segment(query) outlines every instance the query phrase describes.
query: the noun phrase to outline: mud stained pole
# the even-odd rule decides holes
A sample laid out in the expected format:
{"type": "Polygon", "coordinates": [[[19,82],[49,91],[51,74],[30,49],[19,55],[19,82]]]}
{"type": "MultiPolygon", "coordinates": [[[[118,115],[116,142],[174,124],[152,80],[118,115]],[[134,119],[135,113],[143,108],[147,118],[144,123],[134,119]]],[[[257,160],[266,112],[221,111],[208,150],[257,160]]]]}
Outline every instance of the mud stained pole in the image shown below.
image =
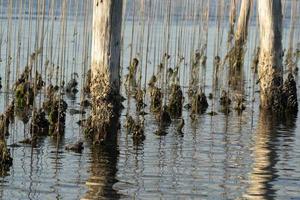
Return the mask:
{"type": "Polygon", "coordinates": [[[93,21],[92,54],[92,61],[91,66],[92,78],[91,91],[93,104],[92,111],[92,119],[91,126],[93,130],[94,142],[99,142],[106,139],[111,130],[110,129],[111,125],[114,120],[120,104],[119,100],[120,80],[120,65],[122,21],[123,0],[93,0],[93,21]]]}
{"type": "Polygon", "coordinates": [[[282,44],[282,9],[281,0],[259,0],[258,3],[259,23],[260,37],[260,45],[259,68],[260,92],[261,108],[271,109],[276,108],[281,102],[281,90],[283,83],[283,66],[282,59],[283,55],[282,44]]]}

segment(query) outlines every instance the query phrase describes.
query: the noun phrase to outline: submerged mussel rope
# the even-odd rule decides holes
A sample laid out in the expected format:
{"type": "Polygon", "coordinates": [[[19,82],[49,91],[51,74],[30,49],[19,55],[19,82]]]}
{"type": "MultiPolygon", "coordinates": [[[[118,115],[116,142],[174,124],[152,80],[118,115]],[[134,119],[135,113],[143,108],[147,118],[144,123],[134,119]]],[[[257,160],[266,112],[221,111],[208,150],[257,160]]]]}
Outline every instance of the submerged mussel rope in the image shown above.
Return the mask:
{"type": "MultiPolygon", "coordinates": [[[[12,162],[13,160],[10,154],[10,150],[7,147],[5,137],[0,136],[1,137],[0,140],[0,171],[1,175],[4,171],[8,171],[11,166],[12,166],[13,162],[12,162]]],[[[1,125],[1,115],[0,117],[0,127],[1,125]]]]}
{"type": "Polygon", "coordinates": [[[171,116],[174,117],[181,117],[182,113],[183,103],[183,93],[180,86],[179,85],[174,83],[174,84],[171,85],[171,89],[168,104],[168,110],[171,116]]]}
{"type": "Polygon", "coordinates": [[[156,86],[157,84],[157,79],[155,75],[153,75],[148,85],[149,85],[149,90],[151,102],[150,110],[154,113],[155,113],[159,112],[162,106],[162,94],[161,89],[156,86]]]}
{"type": "Polygon", "coordinates": [[[127,114],[126,119],[124,126],[126,128],[127,132],[127,133],[132,135],[133,142],[136,144],[140,144],[141,142],[145,140],[144,127],[144,121],[142,120],[134,120],[132,116],[128,115],[127,114]]]}
{"type": "Polygon", "coordinates": [[[206,109],[208,108],[208,104],[206,96],[201,87],[200,80],[199,81],[201,69],[200,68],[205,66],[205,63],[206,59],[204,53],[204,49],[202,49],[201,52],[196,52],[193,58],[193,59],[191,67],[191,76],[189,86],[188,96],[190,100],[190,102],[186,107],[191,109],[191,117],[195,114],[201,114],[205,113],[206,109]]]}

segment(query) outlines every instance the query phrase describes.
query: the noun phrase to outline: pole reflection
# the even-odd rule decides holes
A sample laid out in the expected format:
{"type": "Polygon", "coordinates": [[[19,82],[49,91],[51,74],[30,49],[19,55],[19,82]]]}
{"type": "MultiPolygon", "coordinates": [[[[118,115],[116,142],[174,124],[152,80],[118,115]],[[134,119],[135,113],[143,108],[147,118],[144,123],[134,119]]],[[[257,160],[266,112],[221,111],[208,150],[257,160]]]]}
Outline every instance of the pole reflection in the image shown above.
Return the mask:
{"type": "MultiPolygon", "coordinates": [[[[90,178],[86,182],[86,186],[88,190],[83,199],[89,200],[94,199],[119,199],[120,195],[113,189],[113,185],[117,182],[116,176],[117,172],[117,166],[119,155],[119,150],[117,144],[117,139],[116,137],[111,140],[109,144],[106,144],[102,146],[95,146],[91,147],[91,156],[90,178]]],[[[117,133],[113,134],[117,136],[117,133]]]]}
{"type": "Polygon", "coordinates": [[[279,178],[278,171],[276,165],[279,160],[279,143],[280,145],[279,137],[282,137],[280,132],[278,131],[281,124],[282,125],[289,130],[285,133],[288,138],[292,136],[291,132],[295,129],[295,125],[296,117],[294,116],[288,118],[280,117],[273,115],[268,112],[262,110],[260,111],[258,124],[255,135],[253,139],[254,143],[253,150],[253,156],[254,162],[252,167],[252,171],[249,178],[249,186],[247,192],[245,196],[248,199],[260,199],[264,200],[275,199],[277,195],[277,191],[273,183],[279,178]]]}

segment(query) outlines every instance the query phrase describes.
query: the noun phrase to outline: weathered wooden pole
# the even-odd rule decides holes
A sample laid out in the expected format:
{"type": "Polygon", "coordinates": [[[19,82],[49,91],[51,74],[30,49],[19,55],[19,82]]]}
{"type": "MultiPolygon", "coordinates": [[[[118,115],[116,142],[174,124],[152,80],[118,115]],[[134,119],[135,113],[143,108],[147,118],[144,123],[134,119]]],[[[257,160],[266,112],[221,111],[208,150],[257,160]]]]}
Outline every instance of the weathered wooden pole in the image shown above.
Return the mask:
{"type": "Polygon", "coordinates": [[[237,9],[236,11],[237,0],[231,0],[230,8],[229,21],[230,25],[229,27],[228,42],[231,43],[231,42],[234,37],[234,32],[236,19],[236,15],[237,9]]]}
{"type": "Polygon", "coordinates": [[[92,77],[91,90],[93,107],[92,105],[92,118],[91,125],[94,138],[94,142],[99,142],[102,140],[106,139],[111,130],[112,122],[115,120],[118,113],[120,102],[119,94],[120,84],[120,65],[121,43],[122,14],[123,0],[94,0],[93,9],[93,26],[92,49],[92,64],[91,69],[92,77]]]}
{"type": "Polygon", "coordinates": [[[289,73],[284,83],[283,82],[283,60],[282,37],[282,7],[281,0],[258,0],[258,6],[260,34],[260,50],[258,71],[259,75],[261,108],[272,110],[277,112],[282,111],[287,111],[290,113],[296,113],[298,110],[297,91],[297,87],[292,73],[289,73]]]}
{"type": "Polygon", "coordinates": [[[277,108],[281,103],[282,94],[283,76],[283,61],[282,38],[282,9],[281,0],[257,0],[258,6],[259,21],[260,39],[260,47],[259,66],[260,94],[261,107],[268,109],[277,108]]]}
{"type": "Polygon", "coordinates": [[[237,25],[237,30],[235,35],[235,39],[239,44],[240,45],[244,45],[247,39],[248,32],[248,28],[250,17],[250,13],[252,5],[253,0],[242,0],[240,12],[237,25]]]}
{"type": "MultiPolygon", "coordinates": [[[[238,19],[237,26],[234,38],[234,44],[230,52],[229,53],[229,57],[230,73],[232,77],[236,76],[240,76],[239,72],[241,71],[244,62],[244,58],[245,50],[244,45],[246,44],[248,33],[248,27],[250,19],[250,13],[252,5],[253,0],[242,0],[241,5],[240,11],[238,19]]],[[[232,2],[232,6],[236,6],[236,2],[232,2]]],[[[231,29],[232,27],[234,25],[231,25],[231,29]]],[[[233,12],[232,15],[234,14],[233,12]]],[[[232,21],[231,24],[233,23],[232,21]]]]}

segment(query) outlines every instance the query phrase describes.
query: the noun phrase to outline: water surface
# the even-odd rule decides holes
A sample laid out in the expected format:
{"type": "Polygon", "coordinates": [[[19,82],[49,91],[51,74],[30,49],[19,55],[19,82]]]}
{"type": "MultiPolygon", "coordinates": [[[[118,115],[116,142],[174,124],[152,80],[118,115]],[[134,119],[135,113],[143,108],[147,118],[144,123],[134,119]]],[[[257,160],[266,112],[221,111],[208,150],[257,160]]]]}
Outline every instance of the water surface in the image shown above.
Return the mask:
{"type": "MultiPolygon", "coordinates": [[[[198,115],[195,120],[190,119],[190,111],[184,110],[183,115],[186,124],[181,135],[176,130],[179,120],[175,119],[167,130],[168,135],[160,137],[153,133],[159,128],[153,114],[146,115],[145,126],[146,140],[139,144],[135,144],[123,126],[117,133],[117,139],[109,144],[99,147],[92,147],[88,141],[84,142],[84,151],[80,154],[66,151],[64,147],[83,138],[82,131],[76,123],[81,117],[67,113],[66,133],[62,139],[56,139],[49,137],[41,138],[36,148],[30,146],[10,147],[13,159],[13,165],[8,172],[1,174],[0,183],[0,199],[147,199],[300,199],[300,121],[299,114],[294,116],[282,116],[276,117],[260,111],[258,107],[258,86],[252,87],[254,81],[250,70],[251,56],[255,47],[255,36],[256,29],[255,24],[249,29],[250,35],[244,70],[245,88],[244,92],[248,99],[246,110],[240,115],[233,110],[227,115],[221,112],[217,103],[219,94],[224,85],[217,89],[214,101],[209,101],[208,113],[212,109],[218,113],[215,117],[208,114],[198,115]]],[[[77,22],[70,19],[66,38],[67,48],[67,59],[62,63],[59,58],[61,48],[59,40],[60,20],[55,21],[54,26],[53,61],[56,65],[65,64],[67,81],[73,71],[82,75],[84,65],[89,66],[89,52],[85,55],[83,51],[84,43],[84,23],[82,19],[77,22]],[[75,38],[74,34],[74,26],[78,26],[78,33],[75,38]],[[74,47],[77,36],[78,42],[74,47]]],[[[207,94],[212,91],[212,65],[214,52],[214,44],[217,33],[214,22],[210,23],[209,36],[207,72],[205,89],[207,94]]],[[[20,64],[20,72],[27,63],[26,55],[33,52],[35,46],[27,44],[29,37],[34,41],[35,36],[29,34],[28,21],[24,18],[24,34],[22,40],[22,53],[20,64]]],[[[28,133],[28,125],[24,125],[21,121],[17,120],[10,128],[10,135],[7,140],[7,144],[13,144],[23,139],[28,133]]],[[[123,65],[125,75],[130,56],[132,20],[127,20],[125,30],[123,65]]],[[[161,41],[158,39],[150,44],[149,69],[148,73],[152,74],[155,66],[161,61],[161,56],[153,54],[161,41]]],[[[5,41],[1,47],[1,66],[0,75],[4,78],[7,54],[5,41]]],[[[174,36],[179,24],[170,27],[172,35],[170,39],[170,54],[175,55],[175,40],[174,36]]],[[[4,111],[8,96],[11,100],[11,93],[0,92],[0,111],[4,111]]],[[[159,38],[164,31],[162,22],[152,26],[154,38],[159,38]]],[[[70,109],[79,109],[80,95],[73,100],[66,98],[70,109]]],[[[12,66],[16,66],[17,62],[16,56],[18,48],[11,48],[12,66]]],[[[6,38],[7,18],[1,17],[3,38],[6,38]]],[[[184,27],[187,34],[195,29],[193,23],[187,23],[184,27]]],[[[125,108],[119,122],[124,125],[128,104],[124,102],[125,108]]],[[[140,56],[138,48],[139,43],[135,39],[133,55],[140,56]]],[[[131,100],[129,112],[135,116],[135,102],[131,100]]],[[[11,39],[12,47],[17,47],[17,33],[11,39]]],[[[174,67],[176,60],[173,56],[169,65],[174,67]]],[[[186,87],[188,81],[182,78],[180,83],[186,87]]],[[[183,57],[189,58],[189,52],[182,52],[183,57]]],[[[49,54],[43,54],[44,61],[49,59],[49,54]]],[[[226,48],[220,49],[220,54],[224,56],[226,48]]],[[[10,81],[11,86],[17,77],[12,76],[10,81]]],[[[12,21],[13,26],[18,24],[17,18],[12,21]]],[[[186,44],[190,46],[193,41],[189,38],[186,44]]],[[[182,74],[188,74],[183,67],[182,74]]],[[[285,39],[283,44],[287,45],[288,39],[285,39]]],[[[284,31],[287,35],[288,25],[284,31]]],[[[227,31],[225,26],[223,32],[227,31]]],[[[150,113],[147,107],[146,112],[150,113]]],[[[17,68],[12,67],[12,71],[17,68]]]]}

